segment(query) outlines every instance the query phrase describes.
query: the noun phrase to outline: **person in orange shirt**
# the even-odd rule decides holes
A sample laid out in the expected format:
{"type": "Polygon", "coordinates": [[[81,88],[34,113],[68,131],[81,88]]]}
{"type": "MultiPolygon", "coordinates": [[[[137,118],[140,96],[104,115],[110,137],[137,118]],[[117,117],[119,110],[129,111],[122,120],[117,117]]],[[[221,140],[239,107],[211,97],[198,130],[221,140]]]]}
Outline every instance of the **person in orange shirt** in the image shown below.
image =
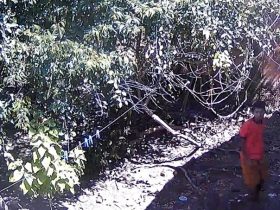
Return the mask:
{"type": "Polygon", "coordinates": [[[251,199],[254,200],[259,200],[259,194],[263,186],[265,179],[267,176],[268,167],[264,155],[264,139],[263,135],[265,127],[264,119],[265,109],[265,103],[262,101],[258,101],[253,104],[252,110],[253,114],[253,118],[248,120],[241,126],[239,134],[242,142],[241,143],[240,160],[244,181],[250,191],[251,199]]]}

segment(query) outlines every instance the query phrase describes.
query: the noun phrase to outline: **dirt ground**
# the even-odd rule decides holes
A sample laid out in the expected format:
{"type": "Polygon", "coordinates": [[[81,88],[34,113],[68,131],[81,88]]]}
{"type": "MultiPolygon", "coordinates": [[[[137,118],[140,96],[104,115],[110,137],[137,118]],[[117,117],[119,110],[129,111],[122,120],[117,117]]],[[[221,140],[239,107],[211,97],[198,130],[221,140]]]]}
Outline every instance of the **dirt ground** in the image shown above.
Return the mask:
{"type": "MultiPolygon", "coordinates": [[[[81,187],[77,191],[77,195],[66,194],[62,196],[58,196],[52,202],[52,209],[63,209],[108,210],[145,210],[217,210],[279,210],[280,202],[280,169],[279,165],[280,139],[280,115],[275,113],[269,120],[269,127],[265,133],[265,139],[267,151],[267,157],[270,163],[270,175],[265,186],[265,190],[262,194],[260,202],[253,203],[248,200],[247,192],[242,180],[238,153],[230,150],[237,150],[240,144],[234,139],[229,140],[237,131],[240,124],[239,117],[233,123],[232,119],[226,122],[201,122],[202,127],[198,124],[191,128],[186,128],[184,132],[190,132],[202,139],[206,147],[205,151],[198,151],[192,160],[185,156],[192,150],[188,142],[183,142],[164,137],[156,138],[142,144],[143,150],[136,156],[113,169],[104,172],[103,178],[83,178],[81,187]],[[186,170],[193,183],[203,192],[201,196],[192,187],[180,169],[177,174],[173,175],[174,169],[181,166],[186,170]],[[184,203],[180,203],[178,198],[182,195],[189,199],[184,203]],[[216,149],[211,149],[220,142],[225,142],[216,149]]],[[[23,196],[19,189],[18,184],[0,193],[10,210],[16,209],[45,210],[51,209],[47,199],[31,199],[27,196],[23,196]]],[[[0,190],[10,185],[6,172],[8,172],[3,162],[0,166],[1,174],[0,190]]]]}
{"type": "Polygon", "coordinates": [[[269,177],[266,183],[259,202],[253,202],[249,200],[246,188],[243,183],[239,161],[239,153],[228,150],[237,150],[240,144],[233,138],[229,141],[224,143],[219,147],[204,154],[200,157],[189,162],[182,167],[187,171],[193,183],[203,192],[201,196],[195,191],[182,173],[178,173],[174,178],[165,185],[162,191],[158,193],[156,197],[145,210],[178,210],[182,209],[203,210],[280,210],[280,154],[280,116],[276,112],[269,120],[268,124],[269,128],[265,132],[266,152],[266,156],[269,161],[269,177]],[[178,200],[181,195],[188,197],[187,202],[183,203],[178,200]]]}

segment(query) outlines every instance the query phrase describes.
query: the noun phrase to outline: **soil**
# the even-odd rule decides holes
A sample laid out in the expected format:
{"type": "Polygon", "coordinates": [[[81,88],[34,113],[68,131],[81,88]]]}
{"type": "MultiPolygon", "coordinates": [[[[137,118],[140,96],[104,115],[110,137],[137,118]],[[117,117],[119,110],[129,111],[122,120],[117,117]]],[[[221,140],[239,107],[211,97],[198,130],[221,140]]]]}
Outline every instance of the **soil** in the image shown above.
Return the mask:
{"type": "Polygon", "coordinates": [[[280,206],[280,167],[279,169],[280,159],[279,153],[280,149],[280,118],[279,114],[274,114],[268,122],[270,127],[265,131],[266,155],[270,164],[269,177],[265,184],[264,191],[261,193],[260,200],[256,202],[250,201],[246,187],[244,186],[241,174],[241,169],[239,165],[239,153],[232,151],[239,147],[239,142],[234,138],[227,142],[222,144],[219,148],[209,151],[198,158],[190,161],[182,167],[189,173],[192,180],[200,189],[203,192],[201,196],[195,191],[182,173],[177,175],[165,185],[163,189],[156,197],[146,209],[149,210],[193,209],[200,210],[258,210],[278,210],[280,206]],[[181,195],[188,197],[187,202],[183,203],[178,200],[181,195]]]}
{"type": "Polygon", "coordinates": [[[200,139],[205,149],[197,150],[192,157],[187,157],[195,147],[180,139],[176,139],[166,135],[151,137],[140,144],[141,150],[129,160],[125,160],[123,164],[105,172],[102,177],[83,177],[81,185],[74,196],[69,194],[58,196],[50,204],[48,200],[42,198],[38,199],[31,199],[20,192],[17,184],[6,190],[4,188],[11,185],[8,181],[7,170],[4,163],[0,164],[1,172],[0,194],[9,209],[50,209],[50,205],[54,209],[84,209],[89,210],[93,209],[104,210],[126,209],[149,210],[178,210],[183,209],[202,210],[259,210],[278,210],[280,205],[280,171],[279,162],[280,158],[278,154],[280,150],[280,117],[278,113],[274,113],[269,121],[269,128],[265,131],[266,152],[270,165],[269,176],[259,202],[251,202],[248,198],[246,188],[243,184],[239,162],[239,155],[237,151],[239,143],[234,137],[241,123],[245,119],[241,116],[224,121],[203,122],[189,125],[182,131],[200,139]],[[200,189],[201,195],[196,191],[184,175],[185,170],[192,183],[200,189]],[[187,196],[187,202],[179,202],[179,196],[187,196]]]}

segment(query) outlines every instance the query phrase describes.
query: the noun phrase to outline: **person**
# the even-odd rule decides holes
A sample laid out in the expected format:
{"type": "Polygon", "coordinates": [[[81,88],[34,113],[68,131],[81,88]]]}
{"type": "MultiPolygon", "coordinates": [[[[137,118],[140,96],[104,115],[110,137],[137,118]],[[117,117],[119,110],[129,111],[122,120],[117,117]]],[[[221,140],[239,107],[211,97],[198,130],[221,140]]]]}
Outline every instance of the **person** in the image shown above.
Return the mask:
{"type": "Polygon", "coordinates": [[[249,189],[250,193],[251,200],[258,201],[260,192],[262,190],[267,174],[268,168],[264,153],[264,137],[265,121],[264,117],[265,111],[265,101],[256,101],[253,105],[252,109],[253,117],[245,122],[241,127],[239,132],[239,136],[241,140],[240,162],[242,170],[243,178],[245,183],[249,189]]]}

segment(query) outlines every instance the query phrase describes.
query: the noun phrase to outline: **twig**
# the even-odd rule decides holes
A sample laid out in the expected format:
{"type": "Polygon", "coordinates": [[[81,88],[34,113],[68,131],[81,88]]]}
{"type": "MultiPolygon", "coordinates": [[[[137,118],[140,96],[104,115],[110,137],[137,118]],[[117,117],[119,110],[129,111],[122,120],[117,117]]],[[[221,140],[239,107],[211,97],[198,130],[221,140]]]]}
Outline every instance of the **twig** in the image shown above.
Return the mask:
{"type": "Polygon", "coordinates": [[[156,164],[158,165],[148,166],[146,167],[148,168],[163,167],[165,167],[170,168],[174,170],[178,173],[178,171],[181,171],[185,177],[192,187],[194,189],[195,189],[200,195],[202,191],[193,183],[186,170],[187,169],[185,169],[182,167],[181,166],[177,167],[170,165],[165,165],[167,164],[162,165],[160,164],[156,164]]]}
{"type": "Polygon", "coordinates": [[[117,189],[118,190],[119,190],[116,180],[115,181],[115,185],[117,189]]]}
{"type": "Polygon", "coordinates": [[[193,183],[186,170],[182,167],[178,167],[178,169],[180,169],[183,173],[186,178],[189,182],[193,188],[194,189],[200,194],[201,192],[201,190],[193,183]]]}
{"type": "Polygon", "coordinates": [[[114,205],[120,209],[123,209],[115,203],[114,205]]]}
{"type": "MultiPolygon", "coordinates": [[[[182,168],[184,167],[178,166],[180,167],[176,167],[169,165],[158,165],[158,167],[167,167],[177,171],[177,172],[180,171],[181,171],[187,180],[193,188],[194,189],[200,194],[201,192],[201,190],[193,183],[186,170],[187,169],[182,168]]],[[[156,167],[155,165],[154,167],[156,167]]]]}

